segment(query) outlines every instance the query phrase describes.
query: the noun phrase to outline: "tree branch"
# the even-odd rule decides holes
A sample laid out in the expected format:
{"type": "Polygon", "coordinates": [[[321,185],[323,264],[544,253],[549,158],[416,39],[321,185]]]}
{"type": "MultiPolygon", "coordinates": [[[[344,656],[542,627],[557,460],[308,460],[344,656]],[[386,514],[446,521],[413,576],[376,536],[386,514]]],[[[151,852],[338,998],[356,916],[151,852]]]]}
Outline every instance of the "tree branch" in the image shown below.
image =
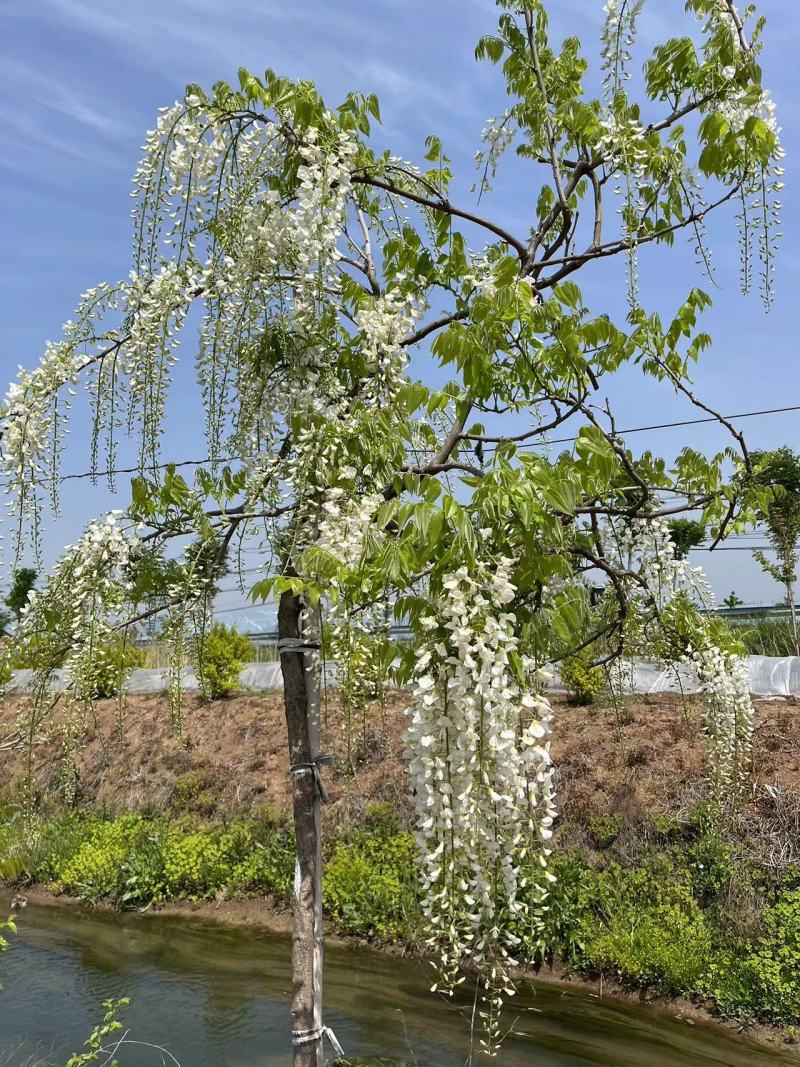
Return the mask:
{"type": "Polygon", "coordinates": [[[458,208],[443,197],[439,201],[400,187],[394,183],[375,176],[354,173],[352,177],[354,183],[384,190],[392,195],[409,200],[420,205],[472,223],[495,234],[512,247],[524,262],[526,255],[526,245],[505,229],[474,213],[458,208]]]}
{"type": "Polygon", "coordinates": [[[724,205],[738,193],[739,187],[735,186],[724,195],[704,208],[661,230],[631,238],[616,240],[597,247],[590,246],[582,253],[553,260],[539,262],[535,265],[537,272],[547,267],[563,264],[560,270],[546,278],[536,281],[537,289],[542,289],[551,287],[589,262],[617,254],[662,238],[666,235],[685,228],[703,219],[711,212],[724,205]]]}

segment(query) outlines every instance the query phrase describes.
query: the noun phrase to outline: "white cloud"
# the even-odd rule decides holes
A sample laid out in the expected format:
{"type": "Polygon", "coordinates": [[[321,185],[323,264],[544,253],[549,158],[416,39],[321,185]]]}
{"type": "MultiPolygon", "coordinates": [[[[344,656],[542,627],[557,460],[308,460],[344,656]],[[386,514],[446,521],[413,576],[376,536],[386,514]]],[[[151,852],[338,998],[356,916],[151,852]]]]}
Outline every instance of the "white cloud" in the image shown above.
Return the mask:
{"type": "Polygon", "coordinates": [[[58,78],[50,71],[6,57],[3,63],[5,81],[1,96],[6,100],[14,99],[16,107],[33,102],[70,119],[78,124],[108,137],[120,136],[124,129],[124,123],[109,109],[101,109],[77,88],[58,78]]]}
{"type": "Polygon", "coordinates": [[[118,168],[124,165],[124,160],[120,155],[89,140],[64,136],[50,128],[33,114],[7,112],[0,117],[0,141],[9,151],[3,155],[2,165],[20,170],[29,169],[32,164],[31,156],[46,154],[51,167],[65,157],[91,163],[95,168],[118,168]]]}
{"type": "Polygon", "coordinates": [[[57,73],[35,61],[25,62],[15,57],[5,57],[3,63],[5,78],[0,88],[0,141],[3,170],[19,172],[33,171],[42,182],[49,184],[57,172],[71,161],[83,166],[89,164],[96,171],[130,169],[131,163],[126,150],[135,127],[118,112],[108,97],[95,97],[87,85],[71,81],[69,74],[57,73]]]}
{"type": "Polygon", "coordinates": [[[119,137],[124,130],[124,125],[115,117],[99,110],[92,105],[80,99],[63,86],[54,87],[55,91],[52,96],[43,95],[34,98],[40,103],[51,110],[63,115],[77,123],[110,137],[119,137]]]}

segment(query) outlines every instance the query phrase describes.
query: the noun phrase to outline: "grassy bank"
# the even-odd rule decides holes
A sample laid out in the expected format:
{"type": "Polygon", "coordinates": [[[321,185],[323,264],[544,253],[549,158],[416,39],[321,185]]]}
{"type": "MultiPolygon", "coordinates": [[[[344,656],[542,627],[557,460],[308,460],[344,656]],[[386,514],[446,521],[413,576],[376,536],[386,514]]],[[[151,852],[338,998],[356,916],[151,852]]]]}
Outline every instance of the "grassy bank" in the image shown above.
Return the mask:
{"type": "MultiPolygon", "coordinates": [[[[619,817],[600,816],[587,824],[585,846],[559,850],[553,863],[556,877],[542,943],[535,950],[540,965],[559,960],[570,974],[584,976],[606,975],[655,995],[692,997],[724,1016],[779,1025],[791,1041],[800,1013],[800,869],[787,868],[777,873],[746,859],[736,835],[723,829],[699,806],[682,819],[662,817],[639,829],[635,851],[631,849],[630,830],[619,817]]],[[[85,812],[51,814],[31,843],[9,811],[0,823],[0,852],[5,879],[19,885],[41,883],[91,902],[108,902],[125,909],[172,901],[229,898],[245,894],[268,895],[277,909],[288,905],[293,873],[293,842],[290,827],[267,812],[223,823],[137,813],[112,818],[85,812]]],[[[415,948],[419,935],[419,900],[413,869],[413,839],[386,806],[367,806],[358,824],[341,827],[329,846],[323,895],[333,928],[350,936],[415,948]]]]}
{"type": "MultiPolygon", "coordinates": [[[[559,813],[553,868],[557,876],[536,960],[545,967],[552,961],[575,977],[606,976],[653,997],[683,995],[726,1017],[778,1026],[791,1041],[800,1016],[800,717],[793,703],[757,703],[752,789],[734,822],[715,821],[704,807],[706,763],[702,741],[702,710],[694,699],[662,696],[630,698],[621,712],[611,706],[573,707],[557,697],[553,744],[559,813]]],[[[10,746],[0,756],[9,805],[0,809],[0,863],[7,882],[47,885],[90,902],[131,909],[209,900],[214,911],[251,912],[253,900],[268,898],[269,914],[285,925],[293,878],[293,842],[288,820],[290,794],[283,709],[279,694],[211,702],[185,701],[182,738],[172,732],[161,696],[128,698],[121,721],[116,701],[100,702],[74,759],[75,809],[53,807],[64,797],[65,752],[58,719],[36,745],[32,797],[42,805],[43,821],[32,842],[15,813],[27,790],[25,745],[10,746]]],[[[326,855],[325,904],[331,929],[345,935],[415,951],[420,942],[420,919],[405,763],[402,758],[405,698],[397,693],[385,708],[360,725],[350,753],[341,728],[342,716],[331,698],[323,748],[337,760],[325,773],[332,801],[325,811],[326,855]]],[[[0,704],[0,736],[14,736],[24,718],[25,703],[19,698],[0,704]]]]}

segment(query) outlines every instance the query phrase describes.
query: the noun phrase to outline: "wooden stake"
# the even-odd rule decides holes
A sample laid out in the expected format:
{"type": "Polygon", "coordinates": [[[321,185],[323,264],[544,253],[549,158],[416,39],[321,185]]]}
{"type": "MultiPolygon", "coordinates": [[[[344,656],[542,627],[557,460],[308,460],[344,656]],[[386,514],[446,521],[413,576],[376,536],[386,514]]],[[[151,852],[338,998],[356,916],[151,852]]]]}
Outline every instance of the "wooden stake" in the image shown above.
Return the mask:
{"type": "Polygon", "coordinates": [[[290,761],[293,771],[293,813],[297,846],[295,880],[292,953],[293,992],[292,1003],[292,1030],[295,1037],[293,1067],[323,1067],[322,1000],[323,928],[322,921],[322,866],[320,812],[321,795],[317,785],[318,771],[311,770],[320,754],[320,679],[321,669],[319,612],[307,608],[301,598],[288,591],[281,595],[278,614],[279,643],[290,761]],[[297,1037],[308,1036],[310,1040],[298,1042],[297,1037]]]}

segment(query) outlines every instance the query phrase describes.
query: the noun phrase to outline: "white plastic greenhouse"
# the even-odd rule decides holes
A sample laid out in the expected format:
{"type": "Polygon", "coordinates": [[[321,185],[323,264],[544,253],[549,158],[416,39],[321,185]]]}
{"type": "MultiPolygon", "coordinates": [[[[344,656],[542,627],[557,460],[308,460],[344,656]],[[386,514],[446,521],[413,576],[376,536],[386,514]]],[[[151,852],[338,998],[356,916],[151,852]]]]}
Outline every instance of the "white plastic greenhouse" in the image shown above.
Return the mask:
{"type": "MultiPolygon", "coordinates": [[[[749,656],[746,661],[750,682],[750,690],[753,695],[779,697],[800,696],[800,657],[777,657],[749,656]]],[[[661,665],[648,661],[636,661],[634,668],[633,690],[640,693],[676,692],[693,693],[699,689],[692,670],[687,666],[665,668],[661,665]]],[[[241,686],[252,691],[274,691],[283,688],[278,662],[248,664],[241,673],[241,686]]],[[[138,669],[133,671],[128,681],[127,690],[133,693],[150,693],[166,691],[169,687],[168,671],[159,669],[138,669]]],[[[24,691],[30,687],[33,677],[32,670],[14,671],[9,691],[24,691]]],[[[195,670],[184,670],[183,686],[187,692],[198,691],[199,685],[195,670]]],[[[335,665],[328,664],[328,684],[335,685],[335,665]]],[[[64,687],[61,672],[55,672],[54,689],[64,687]]],[[[556,670],[551,688],[558,692],[560,685],[556,670]]]]}

